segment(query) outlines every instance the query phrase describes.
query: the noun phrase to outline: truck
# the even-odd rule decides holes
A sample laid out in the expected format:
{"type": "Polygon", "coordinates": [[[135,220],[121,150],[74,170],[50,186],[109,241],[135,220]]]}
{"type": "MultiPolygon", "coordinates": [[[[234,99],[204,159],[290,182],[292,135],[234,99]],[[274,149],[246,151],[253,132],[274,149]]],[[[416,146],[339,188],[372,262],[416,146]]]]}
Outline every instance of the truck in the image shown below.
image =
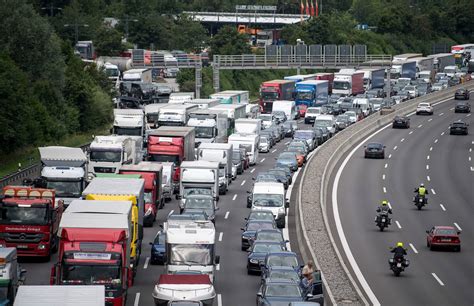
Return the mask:
{"type": "Polygon", "coordinates": [[[381,88],[384,88],[385,84],[385,69],[377,69],[365,68],[367,69],[362,69],[357,71],[364,74],[364,86],[365,90],[381,88]]]}
{"type": "Polygon", "coordinates": [[[320,106],[324,105],[328,103],[328,81],[324,80],[310,80],[306,81],[303,81],[296,84],[295,103],[299,110],[300,114],[305,114],[305,110],[309,107],[320,106]]]}
{"type": "Polygon", "coordinates": [[[205,275],[208,275],[211,281],[214,282],[215,270],[220,261],[220,257],[216,255],[215,234],[215,228],[213,223],[209,221],[168,220],[165,225],[164,229],[166,232],[166,255],[165,270],[167,274],[173,274],[178,271],[198,271],[205,275]]]}
{"type": "Polygon", "coordinates": [[[416,76],[416,63],[415,61],[407,60],[409,61],[401,62],[397,62],[397,64],[393,64],[390,70],[390,79],[407,78],[414,79],[416,76]]]}
{"type": "Polygon", "coordinates": [[[393,65],[397,64],[401,64],[413,58],[421,57],[424,56],[420,53],[405,53],[407,54],[402,54],[393,56],[392,63],[393,65]]]}
{"type": "Polygon", "coordinates": [[[219,100],[221,104],[248,104],[249,102],[249,91],[229,90],[225,90],[227,91],[223,91],[215,93],[210,95],[209,98],[213,99],[217,99],[219,100]]]}
{"type": "Polygon", "coordinates": [[[195,136],[195,131],[194,127],[169,127],[163,126],[151,132],[148,136],[148,144],[147,161],[167,162],[172,162],[175,166],[172,178],[173,182],[173,189],[176,193],[179,189],[180,171],[180,164],[184,161],[190,161],[194,160],[195,136]]]}
{"type": "Polygon", "coordinates": [[[167,103],[152,103],[154,104],[149,104],[145,105],[144,110],[146,121],[146,128],[145,135],[148,130],[158,128],[158,118],[160,109],[168,105],[167,103]]]}
{"type": "Polygon", "coordinates": [[[258,159],[258,154],[259,152],[258,147],[260,139],[259,134],[235,133],[229,136],[228,143],[233,145],[233,147],[238,148],[244,148],[248,157],[249,157],[249,161],[250,165],[255,165],[258,159]]]}
{"type": "Polygon", "coordinates": [[[185,104],[196,105],[198,105],[198,108],[201,109],[207,109],[209,108],[220,104],[220,100],[218,99],[193,99],[185,102],[185,104]]]}
{"type": "Polygon", "coordinates": [[[211,281],[207,275],[193,274],[189,275],[161,274],[158,281],[156,283],[152,295],[156,306],[165,306],[170,305],[174,301],[180,301],[178,304],[182,301],[189,301],[185,304],[196,305],[210,306],[214,305],[214,301],[216,296],[216,291],[211,281]]]}
{"type": "Polygon", "coordinates": [[[132,203],[132,221],[133,225],[130,230],[131,240],[131,244],[129,245],[130,251],[131,265],[132,263],[135,270],[140,258],[143,235],[143,231],[145,208],[144,187],[145,183],[144,179],[120,178],[119,176],[116,178],[94,178],[84,191],[82,198],[86,200],[103,201],[128,201],[132,203]]]}
{"type": "Polygon", "coordinates": [[[256,40],[256,47],[260,48],[264,48],[269,45],[272,45],[273,41],[273,31],[271,30],[259,30],[257,31],[256,40]]]}
{"type": "Polygon", "coordinates": [[[274,101],[273,106],[273,111],[282,111],[286,114],[287,120],[295,120],[299,119],[300,114],[296,105],[295,101],[291,100],[281,100],[277,101],[274,101]]]}
{"type": "Polygon", "coordinates": [[[0,275],[0,305],[13,305],[18,288],[24,283],[26,270],[21,269],[18,263],[17,256],[17,249],[13,247],[4,247],[0,249],[0,269],[2,272],[0,275]]]}
{"type": "MultiPolygon", "coordinates": [[[[118,56],[114,57],[106,56],[101,56],[96,59],[97,66],[101,66],[106,64],[107,63],[112,65],[118,68],[119,72],[122,73],[125,71],[132,69],[132,59],[129,57],[124,57],[118,56]]],[[[108,75],[107,71],[106,72],[108,75]]]]}
{"type": "Polygon", "coordinates": [[[316,78],[316,74],[307,74],[305,75],[298,75],[286,76],[285,75],[284,80],[292,80],[296,82],[296,83],[299,82],[309,80],[315,80],[316,78]]]}
{"type": "Polygon", "coordinates": [[[81,286],[83,285],[54,286],[40,285],[24,285],[19,288],[14,306],[52,306],[56,305],[79,306],[83,305],[92,306],[103,306],[106,300],[105,295],[105,286],[101,285],[81,286]]]}
{"type": "Polygon", "coordinates": [[[180,211],[184,210],[184,206],[187,195],[197,194],[202,195],[207,195],[211,196],[216,204],[219,198],[219,162],[200,160],[193,161],[184,161],[181,166],[180,194],[177,198],[181,200],[179,203],[180,211]]]}
{"type": "Polygon", "coordinates": [[[168,104],[167,106],[163,107],[159,110],[158,125],[161,126],[184,126],[187,124],[189,117],[189,113],[193,110],[198,109],[198,105],[182,104],[168,104]]]}
{"type": "Polygon", "coordinates": [[[211,161],[215,162],[219,162],[219,190],[220,194],[226,194],[228,187],[232,181],[232,168],[233,152],[233,148],[232,144],[226,143],[201,143],[199,146],[197,155],[199,160],[211,161]]]}
{"type": "Polygon", "coordinates": [[[168,162],[161,162],[162,168],[162,191],[163,197],[165,201],[166,202],[171,200],[174,189],[173,181],[172,179],[175,169],[174,163],[168,162]]]}
{"type": "Polygon", "coordinates": [[[230,127],[230,121],[228,117],[226,112],[222,110],[206,109],[198,109],[190,112],[189,116],[189,120],[187,126],[195,128],[195,132],[196,136],[195,141],[195,145],[197,146],[201,143],[213,142],[222,143],[227,142],[227,139],[231,132],[230,127]]]}
{"type": "Polygon", "coordinates": [[[262,129],[262,120],[260,119],[246,119],[240,118],[242,119],[237,119],[235,122],[235,129],[236,133],[251,134],[255,134],[260,135],[260,133],[262,129]]]}
{"type": "Polygon", "coordinates": [[[295,80],[273,80],[271,81],[267,81],[262,83],[260,87],[260,104],[262,113],[272,113],[273,101],[278,100],[292,100],[295,86],[295,80]]]}
{"type": "Polygon", "coordinates": [[[130,260],[131,248],[131,232],[129,220],[127,215],[118,213],[66,213],[60,224],[59,236],[60,242],[58,262],[51,268],[50,285],[60,285],[68,287],[72,285],[95,285],[100,284],[105,286],[105,305],[125,306],[128,288],[133,285],[133,271],[130,260]]]}
{"type": "Polygon", "coordinates": [[[55,190],[56,196],[56,200],[62,200],[65,207],[75,198],[79,198],[86,185],[87,179],[87,164],[88,160],[86,155],[81,148],[75,148],[59,146],[51,146],[47,147],[40,147],[39,149],[41,164],[41,175],[42,185],[46,188],[55,190]]]}
{"type": "Polygon", "coordinates": [[[153,78],[152,77],[152,69],[147,68],[145,69],[131,69],[123,72],[122,81],[127,82],[137,82],[152,83],[153,78]]]}
{"type": "Polygon", "coordinates": [[[364,93],[364,79],[363,81],[364,73],[353,72],[351,73],[336,73],[334,78],[333,89],[333,94],[339,94],[345,96],[350,96],[359,94],[364,93]]]}
{"type": "Polygon", "coordinates": [[[445,67],[447,66],[451,66],[455,65],[455,59],[454,54],[450,53],[440,53],[436,54],[426,56],[429,58],[433,58],[433,62],[434,68],[436,72],[443,72],[445,67]]]}
{"type": "Polygon", "coordinates": [[[418,74],[421,71],[430,71],[434,70],[434,59],[429,57],[418,57],[410,59],[410,61],[415,61],[416,63],[416,70],[418,74]]]}
{"type": "Polygon", "coordinates": [[[229,121],[230,130],[229,132],[231,135],[234,131],[235,124],[235,120],[242,118],[246,118],[246,105],[244,104],[221,104],[210,108],[210,110],[215,110],[220,111],[226,113],[229,121]]]}
{"type": "Polygon", "coordinates": [[[187,101],[191,100],[195,98],[195,96],[194,92],[175,92],[170,94],[169,101],[168,103],[173,104],[181,104],[187,101]]]}
{"type": "Polygon", "coordinates": [[[91,61],[95,59],[96,58],[96,54],[94,46],[92,41],[77,41],[76,45],[75,46],[75,51],[78,53],[82,60],[91,61]]]}
{"type": "Polygon", "coordinates": [[[164,199],[162,194],[162,190],[163,178],[162,180],[163,167],[161,164],[156,162],[143,161],[136,165],[122,165],[119,171],[119,174],[138,174],[145,180],[144,193],[145,204],[144,225],[146,227],[151,227],[156,219],[158,209],[162,209],[164,206],[164,199]]]}
{"type": "Polygon", "coordinates": [[[332,92],[334,80],[334,73],[318,73],[317,72],[315,80],[327,80],[328,82],[328,93],[331,94],[332,92]]]}
{"type": "Polygon", "coordinates": [[[142,156],[141,149],[142,145],[142,141],[137,141],[127,136],[122,136],[113,135],[109,136],[96,136],[90,145],[88,155],[88,174],[103,173],[118,173],[119,167],[123,164],[135,164],[142,160],[142,156]]]}
{"type": "Polygon", "coordinates": [[[116,135],[127,136],[139,136],[143,138],[144,136],[146,125],[144,110],[142,109],[114,109],[114,120],[112,134],[116,135]]]}
{"type": "Polygon", "coordinates": [[[0,247],[16,247],[18,256],[23,257],[40,257],[49,261],[52,254],[58,250],[58,243],[57,234],[64,207],[62,201],[55,201],[55,191],[51,189],[36,188],[27,186],[12,186],[10,185],[3,188],[3,194],[0,200],[1,219],[0,220],[0,247]]]}

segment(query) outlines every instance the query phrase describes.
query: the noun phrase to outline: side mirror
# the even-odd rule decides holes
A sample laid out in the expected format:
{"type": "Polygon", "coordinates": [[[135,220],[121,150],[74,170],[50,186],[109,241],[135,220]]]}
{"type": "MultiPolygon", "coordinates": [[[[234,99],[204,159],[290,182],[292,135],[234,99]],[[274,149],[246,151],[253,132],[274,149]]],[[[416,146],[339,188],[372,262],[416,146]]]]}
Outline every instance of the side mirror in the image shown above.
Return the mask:
{"type": "Polygon", "coordinates": [[[220,262],[220,257],[221,256],[217,255],[215,257],[215,264],[219,264],[220,262]]]}
{"type": "Polygon", "coordinates": [[[257,297],[262,297],[263,295],[261,291],[257,292],[257,297]]]}
{"type": "Polygon", "coordinates": [[[162,229],[163,229],[163,225],[161,224],[158,226],[162,229]]]}
{"type": "Polygon", "coordinates": [[[285,202],[285,206],[287,209],[288,207],[289,209],[290,203],[287,199],[285,202]]]}
{"type": "Polygon", "coordinates": [[[240,229],[243,231],[245,231],[245,229],[243,228],[240,229]]]}
{"type": "Polygon", "coordinates": [[[247,191],[247,194],[251,194],[251,191],[247,191]]]}
{"type": "Polygon", "coordinates": [[[253,177],[251,179],[254,181],[257,179],[253,177]]]}
{"type": "Polygon", "coordinates": [[[461,234],[461,231],[458,230],[457,233],[458,235],[461,234]]]}

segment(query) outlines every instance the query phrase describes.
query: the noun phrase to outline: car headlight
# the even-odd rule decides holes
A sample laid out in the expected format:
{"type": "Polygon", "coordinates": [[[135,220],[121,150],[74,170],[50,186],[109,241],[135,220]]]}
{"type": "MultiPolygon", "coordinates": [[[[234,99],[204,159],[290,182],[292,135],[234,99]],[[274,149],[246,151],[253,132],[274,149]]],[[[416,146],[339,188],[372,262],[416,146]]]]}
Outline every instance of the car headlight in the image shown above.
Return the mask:
{"type": "Polygon", "coordinates": [[[247,236],[242,236],[242,240],[249,240],[249,237],[247,236]]]}
{"type": "Polygon", "coordinates": [[[256,259],[250,259],[250,263],[254,264],[258,264],[260,262],[256,259]]]}

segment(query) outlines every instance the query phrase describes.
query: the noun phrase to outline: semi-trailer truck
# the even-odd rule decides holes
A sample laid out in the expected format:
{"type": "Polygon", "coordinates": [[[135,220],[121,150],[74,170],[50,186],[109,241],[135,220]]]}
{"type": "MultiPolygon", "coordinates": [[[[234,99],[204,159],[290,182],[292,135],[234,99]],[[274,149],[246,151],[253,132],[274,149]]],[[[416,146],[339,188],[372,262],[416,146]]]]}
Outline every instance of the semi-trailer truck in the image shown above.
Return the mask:
{"type": "Polygon", "coordinates": [[[307,81],[303,81],[296,84],[296,88],[295,103],[297,107],[299,107],[300,111],[308,107],[321,106],[328,103],[328,81],[324,80],[309,80],[307,81]]]}
{"type": "Polygon", "coordinates": [[[112,135],[108,136],[96,136],[90,145],[88,155],[88,174],[103,173],[117,173],[122,164],[135,164],[142,160],[141,146],[142,148],[142,142],[131,138],[130,136],[125,136],[112,135]]]}
{"type": "Polygon", "coordinates": [[[58,244],[57,233],[64,208],[62,201],[55,201],[55,191],[52,189],[46,189],[23,186],[7,186],[3,188],[3,196],[0,200],[0,210],[1,214],[0,223],[0,247],[17,247],[19,257],[40,257],[49,260],[51,256],[58,248],[58,244]]]}
{"type": "Polygon", "coordinates": [[[111,305],[106,303],[105,292],[105,286],[101,285],[81,286],[83,285],[54,286],[38,285],[23,285],[18,290],[16,301],[14,306],[54,306],[58,305],[65,306],[78,306],[82,305],[93,306],[98,306],[111,305]]]}
{"type": "Polygon", "coordinates": [[[443,72],[445,67],[448,66],[454,66],[455,64],[455,59],[454,54],[450,53],[441,53],[437,54],[429,55],[426,57],[430,58],[434,58],[433,62],[434,68],[437,72],[443,72]]]}
{"type": "Polygon", "coordinates": [[[116,135],[129,136],[139,136],[143,138],[145,133],[146,125],[144,110],[142,109],[114,109],[114,122],[113,127],[112,134],[116,135]]]}
{"type": "Polygon", "coordinates": [[[249,102],[249,91],[237,90],[225,90],[227,91],[223,91],[212,94],[210,96],[211,99],[217,99],[219,100],[221,104],[248,104],[249,102]]]}
{"type": "Polygon", "coordinates": [[[328,81],[328,91],[330,95],[332,92],[334,80],[335,75],[333,74],[335,73],[317,73],[315,79],[318,80],[324,80],[328,81]]]}
{"type": "Polygon", "coordinates": [[[271,81],[267,81],[262,83],[260,87],[260,104],[262,113],[271,113],[272,111],[273,101],[278,100],[292,100],[295,86],[295,80],[273,80],[271,81]]]}
{"type": "Polygon", "coordinates": [[[12,305],[15,301],[18,289],[25,281],[25,276],[26,270],[20,268],[17,258],[17,249],[13,247],[4,247],[0,249],[0,271],[3,271],[0,274],[0,305],[8,306],[12,305]]]}
{"type": "Polygon", "coordinates": [[[185,126],[189,119],[189,113],[194,110],[198,109],[198,105],[188,104],[168,104],[167,106],[160,108],[159,112],[158,121],[158,126],[185,126]]]}
{"type": "Polygon", "coordinates": [[[364,86],[365,90],[381,88],[383,88],[385,84],[385,69],[372,69],[368,68],[366,69],[362,69],[358,71],[364,74],[364,86]]]}
{"type": "Polygon", "coordinates": [[[226,111],[222,110],[211,109],[200,109],[190,112],[187,126],[195,128],[195,143],[197,147],[201,143],[211,143],[215,142],[220,143],[226,143],[228,137],[231,133],[230,124],[231,123],[229,119],[226,111]]]}
{"type": "Polygon", "coordinates": [[[396,64],[392,65],[391,69],[390,70],[390,78],[393,79],[406,78],[415,79],[417,70],[416,69],[416,62],[411,60],[410,60],[403,62],[399,62],[396,64]]]}
{"type": "Polygon", "coordinates": [[[215,110],[219,111],[224,112],[226,113],[229,121],[229,132],[230,134],[234,133],[235,121],[236,120],[242,118],[246,118],[246,105],[244,104],[221,104],[210,108],[210,110],[215,110]]]}
{"type": "Polygon", "coordinates": [[[333,94],[339,94],[345,96],[351,96],[363,93],[364,91],[364,83],[363,79],[364,75],[363,73],[353,72],[344,72],[342,73],[336,73],[334,77],[333,90],[333,94]]]}

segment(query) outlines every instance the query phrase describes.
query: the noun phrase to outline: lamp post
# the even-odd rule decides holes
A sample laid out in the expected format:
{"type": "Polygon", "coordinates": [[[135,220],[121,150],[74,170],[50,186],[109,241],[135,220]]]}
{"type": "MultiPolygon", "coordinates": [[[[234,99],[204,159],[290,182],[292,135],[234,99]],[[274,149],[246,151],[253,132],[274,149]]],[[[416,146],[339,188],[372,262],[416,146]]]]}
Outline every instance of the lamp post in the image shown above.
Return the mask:
{"type": "Polygon", "coordinates": [[[75,43],[79,42],[78,41],[79,32],[79,28],[80,26],[85,27],[89,27],[89,25],[87,24],[81,24],[76,21],[75,23],[71,24],[65,24],[64,27],[74,27],[75,35],[75,43]]]}

